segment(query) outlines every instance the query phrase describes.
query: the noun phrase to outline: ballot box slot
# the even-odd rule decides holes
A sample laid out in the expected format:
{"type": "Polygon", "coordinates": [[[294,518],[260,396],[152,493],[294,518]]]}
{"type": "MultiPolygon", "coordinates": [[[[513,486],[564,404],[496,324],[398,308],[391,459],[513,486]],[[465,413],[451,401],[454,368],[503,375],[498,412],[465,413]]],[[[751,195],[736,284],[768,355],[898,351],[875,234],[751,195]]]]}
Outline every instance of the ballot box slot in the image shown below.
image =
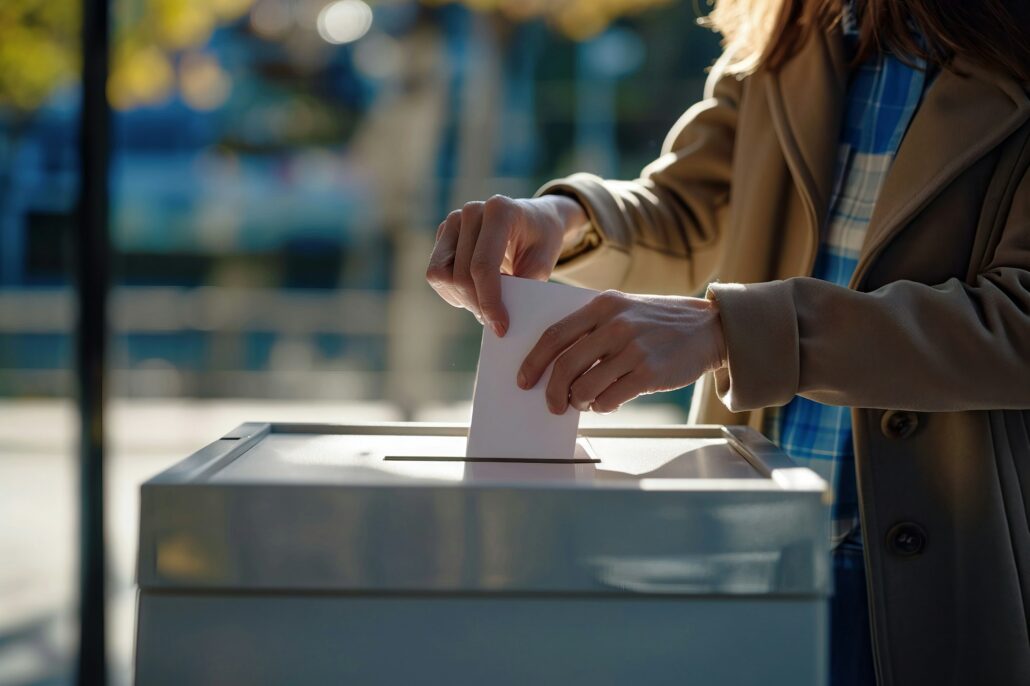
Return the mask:
{"type": "Polygon", "coordinates": [[[383,461],[402,462],[450,462],[483,463],[532,464],[595,464],[600,463],[600,459],[590,458],[550,459],[546,458],[517,458],[483,457],[445,456],[385,456],[383,461]]]}
{"type": "Polygon", "coordinates": [[[803,591],[821,599],[829,588],[827,486],[813,473],[794,464],[772,444],[748,427],[673,427],[583,428],[574,454],[511,459],[502,453],[466,457],[466,427],[430,425],[342,425],[251,423],[239,427],[142,485],[138,576],[140,588],[294,589],[320,588],[359,592],[412,590],[436,593],[493,591],[622,593],[628,576],[647,581],[640,594],[703,577],[721,592],[744,592],[724,566],[742,573],[753,570],[774,595],[803,591]],[[751,555],[775,554],[777,563],[755,567],[751,555]],[[782,570],[794,570],[785,586],[782,570]]]}

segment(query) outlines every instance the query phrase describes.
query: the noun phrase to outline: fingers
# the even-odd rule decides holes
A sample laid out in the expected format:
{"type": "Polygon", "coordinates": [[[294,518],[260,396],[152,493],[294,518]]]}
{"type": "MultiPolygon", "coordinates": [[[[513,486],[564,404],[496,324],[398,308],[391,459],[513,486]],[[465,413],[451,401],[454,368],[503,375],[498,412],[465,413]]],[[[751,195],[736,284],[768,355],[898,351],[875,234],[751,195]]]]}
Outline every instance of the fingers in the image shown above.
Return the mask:
{"type": "Polygon", "coordinates": [[[499,337],[507,332],[509,324],[508,313],[502,301],[500,276],[514,221],[515,208],[510,200],[501,196],[496,196],[483,204],[481,225],[488,228],[480,231],[470,260],[469,269],[474,285],[475,293],[483,317],[499,337]]]}
{"type": "Polygon", "coordinates": [[[475,246],[482,228],[483,210],[483,202],[469,202],[460,211],[460,229],[456,249],[453,272],[453,289],[466,308],[482,321],[482,316],[476,291],[475,283],[470,270],[470,265],[475,246]]]}
{"type": "Polygon", "coordinates": [[[462,300],[455,291],[453,285],[453,273],[456,250],[461,223],[461,217],[459,212],[452,212],[442,224],[438,227],[436,244],[430,259],[426,274],[426,278],[431,287],[447,302],[453,306],[459,308],[464,307],[462,300]]]}
{"type": "MultiPolygon", "coordinates": [[[[545,395],[549,409],[556,414],[563,414],[570,403],[570,391],[574,384],[584,374],[590,374],[592,369],[603,365],[606,358],[614,355],[619,352],[618,341],[611,336],[605,327],[600,327],[575,343],[559,356],[555,362],[548,383],[545,395]]],[[[599,393],[619,377],[609,379],[599,393]]],[[[585,409],[589,406],[589,402],[578,408],[585,409]]],[[[590,396],[590,402],[597,396],[590,396]]]]}
{"type": "Polygon", "coordinates": [[[563,227],[555,213],[541,209],[530,200],[515,200],[502,196],[495,196],[484,202],[469,202],[462,209],[451,213],[437,230],[437,242],[427,270],[427,279],[434,289],[452,305],[469,309],[482,322],[490,325],[498,336],[504,336],[510,326],[510,319],[501,294],[501,274],[546,280],[553,270],[561,249],[563,227]]]}
{"type": "Polygon", "coordinates": [[[614,355],[610,355],[588,370],[573,381],[568,391],[569,405],[580,411],[587,411],[599,396],[621,378],[633,370],[637,362],[636,358],[628,351],[623,350],[614,355]]]}
{"type": "Polygon", "coordinates": [[[550,364],[567,348],[594,329],[598,321],[597,308],[591,303],[551,326],[545,331],[523,362],[518,373],[517,384],[525,390],[534,387],[550,364]]]}
{"type": "Polygon", "coordinates": [[[604,414],[614,412],[625,403],[643,394],[650,392],[647,374],[639,368],[635,369],[619,379],[599,395],[590,406],[593,411],[604,414]]]}

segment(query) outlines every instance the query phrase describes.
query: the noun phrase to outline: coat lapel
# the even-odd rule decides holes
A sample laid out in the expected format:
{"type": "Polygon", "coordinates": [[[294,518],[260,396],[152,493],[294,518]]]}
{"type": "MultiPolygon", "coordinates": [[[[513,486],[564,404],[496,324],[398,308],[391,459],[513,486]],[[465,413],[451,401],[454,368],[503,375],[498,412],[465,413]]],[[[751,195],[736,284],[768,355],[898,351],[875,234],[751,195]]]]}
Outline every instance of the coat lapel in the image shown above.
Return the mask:
{"type": "Polygon", "coordinates": [[[865,268],[887,243],[935,196],[963,171],[1013,133],[1030,115],[1030,99],[1018,82],[957,59],[954,71],[942,71],[927,91],[903,140],[883,186],[871,219],[862,254],[852,282],[853,286],[858,283],[865,268]]]}
{"type": "Polygon", "coordinates": [[[767,73],[766,87],[773,123],[791,173],[805,203],[813,239],[813,258],[819,231],[827,212],[831,194],[849,67],[839,27],[827,34],[819,33],[805,43],[798,54],[776,71],[767,73]]]}

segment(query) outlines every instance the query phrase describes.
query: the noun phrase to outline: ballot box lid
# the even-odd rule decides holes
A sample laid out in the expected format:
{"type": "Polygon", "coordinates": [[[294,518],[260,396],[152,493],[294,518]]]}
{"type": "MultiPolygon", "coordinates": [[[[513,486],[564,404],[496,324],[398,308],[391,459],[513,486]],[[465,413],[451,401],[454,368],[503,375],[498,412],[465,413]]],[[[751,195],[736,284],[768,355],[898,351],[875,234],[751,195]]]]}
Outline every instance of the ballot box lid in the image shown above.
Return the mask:
{"type": "Polygon", "coordinates": [[[829,495],[826,483],[812,471],[799,467],[759,434],[745,427],[701,426],[582,428],[575,457],[560,462],[548,455],[534,461],[469,461],[464,457],[467,426],[415,424],[338,425],[246,423],[142,485],[138,577],[141,589],[243,592],[368,593],[586,593],[708,595],[826,595],[829,590],[829,495]]]}

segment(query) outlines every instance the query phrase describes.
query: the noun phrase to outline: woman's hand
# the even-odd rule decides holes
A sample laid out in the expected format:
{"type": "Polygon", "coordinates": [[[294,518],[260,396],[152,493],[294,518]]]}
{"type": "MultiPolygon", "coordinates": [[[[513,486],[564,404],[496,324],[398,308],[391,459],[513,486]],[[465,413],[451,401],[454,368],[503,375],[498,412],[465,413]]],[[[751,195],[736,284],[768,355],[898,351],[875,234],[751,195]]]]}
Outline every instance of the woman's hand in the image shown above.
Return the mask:
{"type": "Polygon", "coordinates": [[[495,196],[484,202],[472,202],[450,213],[437,230],[436,243],[427,271],[427,281],[441,297],[453,306],[470,310],[482,322],[491,326],[498,336],[504,336],[509,326],[509,318],[501,298],[500,273],[545,281],[555,268],[567,235],[586,223],[587,217],[579,203],[568,197],[552,196],[523,200],[495,196]]]}
{"type": "Polygon", "coordinates": [[[554,365],[546,391],[548,407],[554,414],[563,414],[569,405],[580,410],[590,409],[603,413],[611,412],[638,395],[677,389],[691,384],[704,373],[723,367],[727,360],[717,303],[697,298],[631,295],[607,290],[586,306],[547,329],[521,366],[517,382],[523,390],[535,386],[552,361],[554,365]]]}

